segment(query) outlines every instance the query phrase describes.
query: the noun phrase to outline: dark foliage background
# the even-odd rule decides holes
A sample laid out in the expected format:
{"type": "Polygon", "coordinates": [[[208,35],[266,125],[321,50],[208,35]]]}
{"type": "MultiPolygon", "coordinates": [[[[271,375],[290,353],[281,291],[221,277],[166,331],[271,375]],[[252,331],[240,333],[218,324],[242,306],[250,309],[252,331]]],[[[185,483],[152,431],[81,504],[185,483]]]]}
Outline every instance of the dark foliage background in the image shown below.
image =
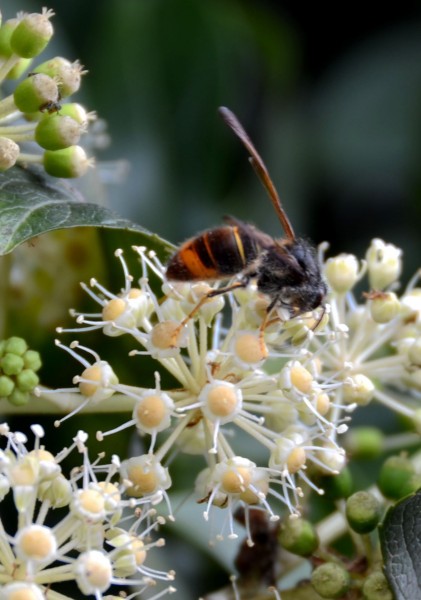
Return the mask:
{"type": "MultiPolygon", "coordinates": [[[[218,224],[225,213],[253,223],[276,237],[283,234],[263,190],[248,164],[245,151],[217,115],[217,106],[227,105],[239,116],[266,162],[296,231],[318,242],[329,240],[332,252],[352,252],[362,256],[372,237],[381,237],[404,248],[406,280],[421,263],[421,101],[421,6],[413,1],[381,6],[342,3],[328,8],[319,3],[259,0],[51,0],[47,5],[56,11],[54,43],[49,45],[46,57],[58,54],[81,61],[90,71],[77,98],[107,122],[113,145],[98,154],[99,168],[107,177],[116,170],[112,161],[127,161],[130,169],[120,183],[107,186],[108,203],[114,210],[175,243],[205,228],[218,224]]],[[[182,598],[195,598],[225,581],[204,577],[212,563],[207,557],[200,563],[190,543],[180,546],[180,538],[175,538],[176,557],[193,565],[197,580],[177,578],[182,598]]],[[[9,0],[0,2],[3,18],[13,17],[17,10],[39,11],[44,3],[9,0]]],[[[52,374],[64,379],[64,367],[44,371],[44,382],[52,374]]],[[[96,201],[95,188],[89,187],[87,200],[96,201]]]]}

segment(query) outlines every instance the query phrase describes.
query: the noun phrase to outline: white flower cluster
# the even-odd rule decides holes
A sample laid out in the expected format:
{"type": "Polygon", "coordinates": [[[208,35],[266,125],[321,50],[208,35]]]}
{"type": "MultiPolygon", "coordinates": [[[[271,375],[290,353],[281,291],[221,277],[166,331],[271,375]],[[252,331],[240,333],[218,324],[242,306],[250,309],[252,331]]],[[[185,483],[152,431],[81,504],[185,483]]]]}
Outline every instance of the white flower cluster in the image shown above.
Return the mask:
{"type": "Polygon", "coordinates": [[[100,440],[129,426],[151,441],[146,453],[122,462],[118,470],[127,495],[138,506],[150,507],[165,499],[172,517],[168,493],[172,484],[167,462],[175,453],[203,455],[206,467],[195,478],[196,498],[205,505],[204,516],[208,520],[213,506],[228,510],[227,535],[234,538],[233,513],[237,506],[262,508],[276,521],[284,507],[288,515],[298,515],[307,489],[322,493],[307,473],[337,474],[346,465],[346,456],[338,436],[346,430],[350,412],[374,399],[419,422],[415,397],[421,389],[421,289],[415,288],[415,277],[399,299],[393,290],[401,271],[401,250],[376,238],[361,265],[354,256],[342,255],[327,260],[323,269],[331,290],[328,304],[312,313],[290,319],[280,310],[263,331],[260,326],[266,314],[267,299],[258,294],[253,284],[224,296],[210,297],[190,319],[190,314],[210,288],[206,283],[173,284],[165,279],[165,269],[155,254],[136,246],[143,272],[136,287],[120,250],[116,252],[124,271],[125,287],[115,295],[93,280],[84,289],[100,306],[102,311],[91,315],[73,312],[79,327],[66,331],[81,332],[100,328],[108,336],[131,335],[140,347],[130,353],[138,360],[147,354],[157,362],[154,388],[123,385],[109,364],[93,351],[74,342],[69,346],[59,345],[83,364],[83,372],[73,380],[77,387],[53,392],[38,390],[43,397],[78,397],[76,412],[83,407],[99,412],[110,396],[118,395],[131,402],[132,417],[111,431],[97,433],[100,440]],[[236,439],[249,436],[251,448],[260,445],[259,459],[251,452],[246,455],[236,452],[236,439]],[[358,303],[352,290],[367,271],[369,286],[363,304],[358,303]],[[390,387],[404,386],[416,394],[403,402],[390,387]],[[167,371],[178,383],[165,390],[161,388],[160,374],[167,371]],[[161,281],[161,288],[156,294],[150,284],[151,275],[161,281]]]}
{"type": "MultiPolygon", "coordinates": [[[[12,493],[13,507],[2,507],[0,523],[0,595],[3,600],[30,599],[67,598],[54,587],[63,582],[75,582],[80,593],[101,599],[110,586],[137,586],[137,593],[142,593],[160,580],[172,581],[175,574],[155,571],[146,566],[150,550],[163,545],[162,539],[151,542],[150,534],[166,521],[152,509],[147,511],[135,510],[129,522],[122,510],[132,503],[123,499],[126,484],[119,481],[120,461],[115,455],[110,465],[100,465],[98,461],[90,463],[87,449],[87,434],[79,430],[71,446],[55,456],[40,443],[45,433],[39,424],[31,427],[35,439],[34,447],[29,450],[27,437],[21,432],[11,432],[7,424],[3,422],[0,426],[0,440],[5,442],[0,453],[0,501],[12,493]],[[62,471],[61,463],[71,452],[81,455],[81,463],[67,478],[62,471]],[[64,515],[60,520],[56,513],[64,515]]],[[[171,585],[149,599],[155,600],[175,590],[171,585]]]]}

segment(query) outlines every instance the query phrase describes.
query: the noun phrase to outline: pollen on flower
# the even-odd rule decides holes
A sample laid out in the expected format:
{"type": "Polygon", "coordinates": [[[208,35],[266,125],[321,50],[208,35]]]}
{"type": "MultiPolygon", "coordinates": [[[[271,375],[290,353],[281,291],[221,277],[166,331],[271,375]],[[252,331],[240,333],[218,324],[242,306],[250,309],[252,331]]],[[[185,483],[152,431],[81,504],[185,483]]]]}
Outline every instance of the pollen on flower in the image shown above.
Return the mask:
{"type": "Polygon", "coordinates": [[[297,447],[292,449],[288,456],[286,460],[286,464],[287,468],[290,473],[296,473],[304,467],[306,463],[306,453],[303,447],[297,447]]]}

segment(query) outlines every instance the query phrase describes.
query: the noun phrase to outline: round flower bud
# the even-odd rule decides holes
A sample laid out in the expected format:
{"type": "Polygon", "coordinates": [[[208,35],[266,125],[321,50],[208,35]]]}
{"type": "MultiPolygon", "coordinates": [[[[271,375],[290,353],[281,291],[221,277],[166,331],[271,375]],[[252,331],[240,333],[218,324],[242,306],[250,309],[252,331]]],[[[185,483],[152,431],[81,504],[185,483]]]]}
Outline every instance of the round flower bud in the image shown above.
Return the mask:
{"type": "Polygon", "coordinates": [[[26,405],[29,401],[29,396],[28,392],[26,392],[22,391],[15,387],[11,394],[8,397],[8,401],[15,406],[22,406],[26,405]]]}
{"type": "Polygon", "coordinates": [[[82,126],[86,125],[87,122],[91,120],[91,116],[81,104],[77,103],[70,102],[62,105],[60,111],[60,115],[71,117],[73,119],[82,126]]]}
{"type": "Polygon", "coordinates": [[[38,351],[32,350],[27,350],[22,357],[24,362],[24,367],[28,369],[35,371],[39,370],[42,365],[41,357],[38,351]]]}
{"type": "Polygon", "coordinates": [[[386,244],[382,239],[373,239],[371,245],[367,251],[366,256],[368,270],[369,282],[372,289],[377,290],[383,290],[397,280],[401,274],[402,264],[401,259],[402,251],[392,244],[386,244]]]}
{"type": "Polygon", "coordinates": [[[48,105],[52,103],[57,103],[59,97],[59,93],[57,83],[51,78],[43,74],[36,74],[25,79],[18,84],[14,92],[14,101],[18,109],[25,113],[31,113],[42,110],[44,106],[48,105]]]}
{"type": "Polygon", "coordinates": [[[4,354],[0,361],[0,367],[3,372],[7,375],[16,375],[23,369],[24,363],[23,359],[19,356],[15,354],[9,352],[4,354]]]}
{"type": "Polygon", "coordinates": [[[400,302],[397,296],[392,292],[376,292],[370,296],[370,312],[372,317],[375,322],[380,324],[389,322],[399,315],[401,308],[400,302]]]}
{"type": "Polygon", "coordinates": [[[23,392],[29,392],[33,390],[37,386],[39,382],[39,378],[33,370],[29,369],[23,369],[16,377],[16,383],[19,390],[23,392]]]}
{"type": "Polygon", "coordinates": [[[378,479],[377,484],[382,494],[387,498],[393,500],[397,500],[409,494],[414,491],[413,486],[414,486],[415,468],[409,459],[404,456],[391,456],[385,460],[381,468],[378,479]]]}
{"type": "Polygon", "coordinates": [[[15,165],[20,153],[20,149],[18,144],[12,140],[6,137],[0,137],[0,171],[2,172],[7,170],[15,165]]]}
{"type": "Polygon", "coordinates": [[[359,491],[350,496],[346,502],[346,517],[351,528],[356,532],[360,534],[365,534],[370,532],[376,528],[380,521],[382,510],[380,502],[372,493],[365,491],[359,491]]]}
{"type": "Polygon", "coordinates": [[[330,599],[339,598],[345,595],[350,586],[350,576],[347,570],[340,565],[330,562],[328,562],[321,565],[314,570],[311,576],[311,583],[316,592],[323,598],[328,598],[330,599]]]}
{"type": "Polygon", "coordinates": [[[64,178],[75,178],[84,175],[89,167],[93,164],[91,160],[87,158],[86,154],[83,148],[79,146],[70,146],[70,147],[55,151],[49,150],[45,151],[43,157],[43,162],[46,172],[52,176],[64,178]]]}
{"type": "Polygon", "coordinates": [[[337,500],[349,497],[351,495],[353,488],[353,481],[351,473],[348,467],[344,467],[338,475],[326,475],[322,477],[318,483],[321,488],[324,489],[326,497],[336,501],[337,500]]]}
{"type": "Polygon", "coordinates": [[[37,13],[25,14],[16,27],[13,32],[10,40],[10,44],[13,52],[22,57],[27,58],[38,56],[46,47],[53,34],[53,28],[49,19],[54,15],[53,11],[43,9],[42,13],[37,13]]]}
{"type": "Polygon", "coordinates": [[[15,386],[14,382],[11,378],[4,375],[0,375],[0,398],[3,398],[9,396],[12,392],[15,386]]]}
{"type": "Polygon", "coordinates": [[[353,458],[369,460],[380,456],[384,450],[384,435],[381,430],[375,427],[357,427],[351,429],[347,434],[345,440],[345,446],[347,450],[353,458]]]}
{"type": "Polygon", "coordinates": [[[308,521],[300,517],[301,518],[287,518],[281,527],[278,538],[279,542],[283,548],[292,553],[301,556],[310,556],[318,548],[319,542],[317,533],[313,525],[308,521]]]}
{"type": "Polygon", "coordinates": [[[19,21],[17,18],[13,18],[6,21],[1,25],[0,30],[0,56],[3,58],[8,58],[12,55],[13,51],[10,44],[11,37],[15,29],[19,23],[19,21]]]}
{"type": "Polygon", "coordinates": [[[341,294],[349,291],[355,284],[358,280],[359,274],[359,267],[357,259],[354,255],[346,254],[340,254],[339,256],[328,259],[325,266],[325,276],[331,288],[336,292],[341,294]]]}
{"type": "Polygon", "coordinates": [[[361,406],[366,406],[373,398],[375,391],[375,386],[369,378],[362,374],[356,374],[344,380],[343,391],[343,395],[345,402],[350,403],[348,404],[356,403],[361,406]]]}
{"type": "Polygon", "coordinates": [[[22,338],[15,336],[13,336],[7,339],[4,347],[4,351],[12,353],[21,356],[25,353],[28,348],[26,341],[22,338]]]}
{"type": "Polygon", "coordinates": [[[41,120],[38,124],[35,130],[35,141],[43,148],[47,150],[59,150],[73,146],[78,143],[81,133],[81,126],[71,117],[59,115],[51,115],[41,120]]]}
{"type": "Polygon", "coordinates": [[[37,73],[43,73],[57,80],[58,82],[61,98],[66,98],[79,90],[81,83],[81,77],[83,73],[82,67],[77,61],[73,63],[62,57],[56,57],[38,65],[33,71],[37,73]]]}
{"type": "Polygon", "coordinates": [[[393,600],[394,596],[388,584],[387,580],[385,576],[380,570],[370,573],[365,579],[362,587],[362,591],[364,600],[393,600]]]}

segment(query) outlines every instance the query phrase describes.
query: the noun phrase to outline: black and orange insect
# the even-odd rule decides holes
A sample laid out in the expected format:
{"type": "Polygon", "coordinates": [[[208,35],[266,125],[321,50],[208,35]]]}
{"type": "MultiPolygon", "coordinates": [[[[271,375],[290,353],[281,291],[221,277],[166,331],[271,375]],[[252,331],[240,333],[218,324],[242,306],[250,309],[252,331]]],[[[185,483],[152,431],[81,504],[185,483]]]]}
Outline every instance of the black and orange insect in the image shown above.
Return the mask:
{"type": "Polygon", "coordinates": [[[166,273],[169,280],[184,281],[211,281],[228,279],[234,276],[240,276],[238,280],[230,285],[212,290],[205,296],[194,310],[193,315],[207,299],[248,285],[251,279],[256,279],[258,291],[267,295],[270,301],[267,310],[267,317],[276,306],[286,308],[292,317],[315,309],[322,304],[327,292],[327,288],[322,276],[317,254],[313,246],[303,238],[297,238],[290,222],[281,204],[280,199],[263,161],[244,129],[234,114],[227,107],[220,107],[219,112],[226,123],[238,137],[250,154],[250,161],[268,194],[285,233],[285,238],[275,239],[251,225],[232,217],[225,217],[225,225],[207,230],[183,243],[169,261],[166,273]]]}

